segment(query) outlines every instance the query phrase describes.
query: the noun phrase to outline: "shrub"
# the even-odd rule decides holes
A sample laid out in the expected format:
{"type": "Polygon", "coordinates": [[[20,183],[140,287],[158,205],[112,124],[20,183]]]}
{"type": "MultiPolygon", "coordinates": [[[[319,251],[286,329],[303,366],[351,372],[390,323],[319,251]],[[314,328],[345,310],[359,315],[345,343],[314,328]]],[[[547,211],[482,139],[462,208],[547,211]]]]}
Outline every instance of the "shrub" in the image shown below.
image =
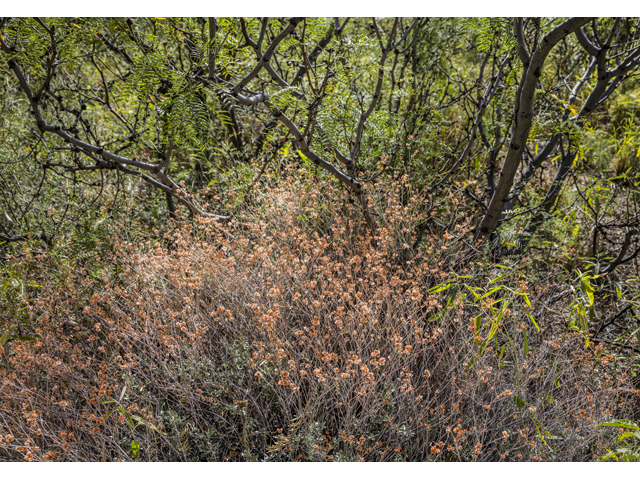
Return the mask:
{"type": "MultiPolygon", "coordinates": [[[[468,219],[456,218],[457,224],[444,234],[433,228],[413,250],[411,232],[428,217],[424,200],[403,181],[380,184],[369,192],[380,215],[380,231],[372,238],[338,190],[301,176],[299,182],[271,182],[239,222],[226,227],[209,220],[178,221],[170,232],[151,232],[135,244],[116,238],[112,253],[83,268],[50,256],[11,260],[12,268],[29,273],[42,287],[26,290],[21,300],[29,319],[2,347],[0,399],[0,455],[5,459],[48,460],[333,460],[337,461],[540,460],[589,460],[602,455],[611,434],[597,423],[629,415],[633,391],[604,348],[585,348],[580,332],[556,334],[540,315],[549,286],[527,282],[530,268],[526,262],[487,266],[465,256],[469,249],[458,239],[469,229],[468,219]]],[[[5,332],[16,316],[3,314],[1,326],[5,332]]]]}

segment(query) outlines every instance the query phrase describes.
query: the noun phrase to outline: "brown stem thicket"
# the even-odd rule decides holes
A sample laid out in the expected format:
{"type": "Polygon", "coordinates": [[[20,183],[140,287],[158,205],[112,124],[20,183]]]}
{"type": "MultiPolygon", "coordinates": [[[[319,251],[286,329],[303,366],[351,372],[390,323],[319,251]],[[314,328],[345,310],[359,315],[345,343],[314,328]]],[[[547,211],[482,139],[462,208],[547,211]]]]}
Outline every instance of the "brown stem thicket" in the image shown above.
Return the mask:
{"type": "MultiPolygon", "coordinates": [[[[102,259],[101,271],[46,257],[14,259],[15,267],[38,266],[40,287],[26,290],[29,319],[23,334],[37,337],[38,341],[14,339],[4,345],[0,359],[0,458],[8,460],[133,460],[132,440],[140,447],[137,457],[146,460],[534,460],[591,460],[602,452],[607,432],[596,423],[628,415],[634,392],[600,349],[586,349],[580,334],[538,335],[525,314],[523,297],[504,290],[476,302],[465,285],[485,288],[493,277],[483,268],[462,258],[464,246],[455,239],[471,229],[463,219],[447,233],[426,235],[413,252],[415,226],[425,222],[424,201],[402,182],[368,189],[380,224],[375,242],[336,188],[308,180],[266,186],[239,228],[206,219],[181,223],[162,237],[152,233],[135,245],[116,238],[113,253],[102,259]],[[479,352],[496,316],[493,307],[508,299],[495,337],[479,352]],[[454,278],[452,265],[462,277],[445,290],[429,293],[434,287],[454,278]],[[524,354],[524,329],[528,332],[529,352],[524,354]]],[[[517,292],[529,291],[534,309],[545,301],[526,280],[509,277],[490,286],[507,286],[517,292]]],[[[0,314],[3,332],[14,319],[0,314]]]]}

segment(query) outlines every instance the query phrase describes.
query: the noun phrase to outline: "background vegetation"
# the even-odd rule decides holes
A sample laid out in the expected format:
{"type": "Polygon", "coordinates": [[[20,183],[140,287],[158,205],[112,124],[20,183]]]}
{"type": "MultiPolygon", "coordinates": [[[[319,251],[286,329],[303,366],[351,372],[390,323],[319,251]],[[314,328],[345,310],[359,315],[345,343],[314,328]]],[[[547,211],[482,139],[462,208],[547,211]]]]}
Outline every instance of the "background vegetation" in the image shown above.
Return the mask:
{"type": "Polygon", "coordinates": [[[0,18],[0,459],[35,461],[363,461],[638,460],[638,287],[640,152],[640,27],[638,18],[0,18]]]}

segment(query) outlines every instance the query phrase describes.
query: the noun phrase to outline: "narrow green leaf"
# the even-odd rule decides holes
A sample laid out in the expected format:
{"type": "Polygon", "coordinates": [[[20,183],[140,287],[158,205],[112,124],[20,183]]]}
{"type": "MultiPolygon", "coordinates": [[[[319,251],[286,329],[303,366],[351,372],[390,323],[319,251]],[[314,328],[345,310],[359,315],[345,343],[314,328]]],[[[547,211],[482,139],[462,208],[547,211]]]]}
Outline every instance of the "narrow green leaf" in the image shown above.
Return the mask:
{"type": "Polygon", "coordinates": [[[512,272],[508,272],[508,273],[503,274],[495,278],[489,282],[489,286],[490,285],[498,281],[504,277],[510,274],[512,272]]]}
{"type": "Polygon", "coordinates": [[[524,309],[525,312],[531,321],[538,331],[540,331],[540,329],[536,322],[534,318],[528,310],[524,309]]]}
{"type": "Polygon", "coordinates": [[[522,296],[524,299],[526,304],[531,308],[532,308],[532,306],[528,297],[528,294],[524,292],[516,292],[516,294],[522,296]]]}
{"type": "Polygon", "coordinates": [[[14,325],[10,325],[8,329],[0,338],[0,347],[4,345],[9,339],[10,338],[15,327],[14,325]]]}
{"type": "Polygon", "coordinates": [[[140,450],[140,446],[138,442],[134,440],[131,441],[132,454],[135,459],[138,455],[140,450]]]}
{"type": "Polygon", "coordinates": [[[450,282],[448,283],[446,283],[437,285],[428,291],[430,293],[437,293],[446,290],[452,286],[454,284],[450,282]]]}
{"type": "Polygon", "coordinates": [[[476,361],[476,357],[474,356],[470,361],[465,368],[465,371],[467,371],[471,369],[475,363],[476,361]]]}
{"type": "Polygon", "coordinates": [[[618,441],[624,440],[626,438],[632,437],[640,439],[640,433],[636,432],[624,432],[618,437],[618,441]]]}
{"type": "Polygon", "coordinates": [[[475,301],[477,301],[481,298],[480,297],[472,288],[465,284],[463,285],[474,295],[475,301]]]}
{"type": "Polygon", "coordinates": [[[582,278],[581,279],[581,289],[587,296],[589,300],[589,305],[593,307],[594,301],[594,289],[588,279],[592,277],[584,277],[582,278]]]}
{"type": "Polygon", "coordinates": [[[482,344],[480,347],[478,354],[478,358],[479,357],[482,355],[488,344],[489,338],[487,338],[482,344]]]}
{"type": "Polygon", "coordinates": [[[499,290],[503,288],[502,286],[498,286],[491,289],[479,298],[482,299],[483,299],[499,290]]]}
{"type": "Polygon", "coordinates": [[[635,423],[630,421],[624,420],[614,420],[614,421],[598,424],[598,426],[607,426],[621,428],[628,428],[633,430],[640,431],[640,427],[635,423]]]}

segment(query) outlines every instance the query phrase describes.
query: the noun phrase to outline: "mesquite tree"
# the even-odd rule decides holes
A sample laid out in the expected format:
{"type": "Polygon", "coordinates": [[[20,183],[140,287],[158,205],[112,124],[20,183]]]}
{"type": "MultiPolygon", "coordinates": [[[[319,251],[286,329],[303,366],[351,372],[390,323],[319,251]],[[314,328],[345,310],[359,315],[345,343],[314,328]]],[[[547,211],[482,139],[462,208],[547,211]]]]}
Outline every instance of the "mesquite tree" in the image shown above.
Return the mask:
{"type": "MultiPolygon", "coordinates": [[[[511,136],[499,179],[475,236],[483,237],[493,232],[506,212],[516,204],[519,195],[540,166],[559,148],[562,152],[556,175],[527,229],[528,236],[533,233],[543,218],[544,213],[549,213],[555,202],[576,157],[577,147],[572,136],[573,130],[582,128],[595,108],[604,103],[625,80],[630,77],[640,64],[640,32],[635,24],[618,19],[603,19],[573,18],[565,21],[545,34],[540,23],[516,18],[513,22],[513,35],[517,42],[517,53],[522,65],[522,75],[513,104],[511,136]],[[557,111],[560,132],[550,132],[538,154],[527,158],[526,154],[531,128],[536,116],[535,105],[536,88],[543,73],[546,59],[556,45],[570,34],[574,34],[580,47],[570,54],[577,56],[584,67],[567,72],[574,79],[558,78],[558,85],[566,84],[567,80],[573,84],[570,88],[553,88],[564,95],[563,108],[557,111]],[[519,181],[514,186],[516,174],[525,158],[527,163],[519,181]],[[588,24],[594,37],[593,44],[583,29],[588,24]],[[575,111],[578,95],[583,97],[579,110],[575,111]],[[590,80],[595,73],[595,81],[590,80]]],[[[540,94],[538,102],[544,101],[540,94]]]]}
{"type": "Polygon", "coordinates": [[[397,61],[399,48],[408,49],[426,20],[392,19],[384,22],[385,33],[374,18],[370,23],[377,40],[377,58],[357,73],[349,63],[362,45],[340,38],[350,19],[333,19],[325,30],[325,22],[303,19],[214,19],[127,20],[1,19],[4,34],[0,43],[7,64],[27,99],[39,142],[48,148],[50,141],[73,154],[71,164],[44,162],[45,170],[58,168],[68,172],[111,170],[136,176],[166,193],[171,211],[174,197],[194,213],[227,221],[232,217],[205,211],[171,175],[173,157],[179,150],[196,149],[213,140],[207,131],[217,119],[226,129],[229,141],[226,146],[237,160],[249,153],[243,131],[250,121],[262,123],[256,154],[260,151],[266,135],[278,125],[283,125],[300,154],[335,177],[357,199],[370,229],[376,230],[357,171],[367,122],[383,97],[384,72],[390,53],[397,61]],[[351,90],[347,118],[326,118],[341,90],[351,90]],[[363,73],[376,78],[370,90],[361,85],[363,73]],[[342,138],[332,140],[330,133],[340,127],[345,128],[342,138]],[[323,146],[314,149],[320,137],[323,146]],[[112,129],[99,128],[108,122],[112,129]],[[90,74],[81,71],[89,65],[90,74]],[[331,41],[338,45],[327,49],[331,41]]]}
{"type": "Polygon", "coordinates": [[[101,193],[108,190],[111,210],[127,191],[125,178],[135,177],[165,195],[167,212],[174,218],[178,202],[194,214],[229,222],[239,213],[229,205],[220,175],[241,170],[244,164],[263,163],[261,173],[272,158],[292,152],[289,161],[324,172],[323,180],[340,183],[348,199],[356,204],[366,227],[375,235],[380,221],[364,186],[381,178],[406,176],[425,191],[424,211],[433,218],[415,227],[413,247],[417,248],[426,229],[448,223],[436,215],[434,199],[457,195],[465,202],[466,217],[476,219],[475,239],[498,238],[496,228],[522,216],[529,220],[521,235],[521,246],[526,246],[539,226],[551,214],[567,178],[573,171],[583,131],[593,126],[609,98],[635,78],[640,60],[638,19],[625,18],[430,19],[426,18],[168,18],[72,19],[0,18],[0,51],[4,115],[1,203],[5,218],[0,218],[0,241],[17,241],[36,235],[49,240],[47,207],[51,202],[74,219],[96,206],[101,193]],[[536,173],[558,159],[554,179],[537,188],[531,185],[536,173]],[[547,192],[533,207],[527,203],[540,187],[547,192]],[[200,195],[210,186],[217,195],[200,195]]]}

